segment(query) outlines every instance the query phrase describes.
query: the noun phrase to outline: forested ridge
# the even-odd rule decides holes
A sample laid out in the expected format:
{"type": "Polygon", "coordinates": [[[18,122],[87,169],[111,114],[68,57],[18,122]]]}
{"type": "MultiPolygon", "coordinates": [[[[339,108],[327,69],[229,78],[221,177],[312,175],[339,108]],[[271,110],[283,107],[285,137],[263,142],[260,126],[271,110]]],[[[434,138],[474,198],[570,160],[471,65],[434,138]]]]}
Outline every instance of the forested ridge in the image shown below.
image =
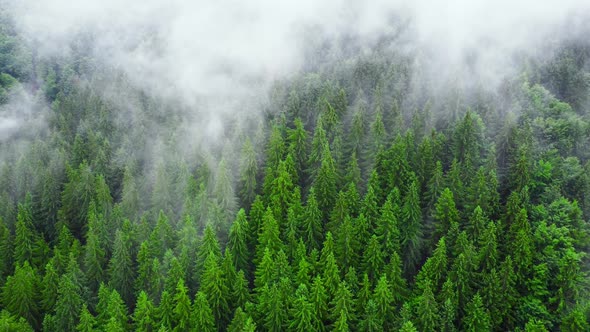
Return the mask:
{"type": "MultiPolygon", "coordinates": [[[[0,114],[27,104],[29,124],[0,139],[0,331],[590,331],[589,257],[590,239],[590,44],[566,41],[549,60],[524,59],[520,70],[493,92],[475,78],[433,87],[409,55],[384,47],[368,55],[351,51],[343,59],[322,58],[308,65],[303,73],[275,84],[266,103],[257,111],[225,119],[222,137],[191,143],[186,125],[202,114],[175,101],[134,87],[116,68],[106,68],[89,54],[82,37],[68,57],[38,58],[4,17],[0,32],[0,114]]],[[[317,52],[329,54],[332,45],[322,45],[317,52]]]]}

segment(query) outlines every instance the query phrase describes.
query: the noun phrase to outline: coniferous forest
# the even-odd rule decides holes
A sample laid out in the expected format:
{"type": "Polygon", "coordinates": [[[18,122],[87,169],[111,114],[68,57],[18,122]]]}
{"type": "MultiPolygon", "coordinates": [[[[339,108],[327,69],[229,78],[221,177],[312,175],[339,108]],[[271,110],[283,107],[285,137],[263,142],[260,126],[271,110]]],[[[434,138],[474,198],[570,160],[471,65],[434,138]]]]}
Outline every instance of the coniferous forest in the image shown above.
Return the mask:
{"type": "Polygon", "coordinates": [[[549,58],[522,57],[517,71],[490,90],[485,80],[460,78],[434,87],[412,56],[382,42],[370,53],[355,50],[359,43],[352,36],[339,56],[331,56],[339,46],[328,43],[316,45],[303,71],[275,82],[257,111],[222,117],[222,128],[215,138],[191,134],[202,129],[188,125],[205,114],[173,99],[134,86],[123,71],[100,64],[87,49],[88,40],[80,38],[66,57],[39,57],[4,14],[0,30],[0,116],[24,108],[30,110],[18,131],[0,131],[0,331],[560,331],[590,331],[590,42],[565,40],[549,58]]]}

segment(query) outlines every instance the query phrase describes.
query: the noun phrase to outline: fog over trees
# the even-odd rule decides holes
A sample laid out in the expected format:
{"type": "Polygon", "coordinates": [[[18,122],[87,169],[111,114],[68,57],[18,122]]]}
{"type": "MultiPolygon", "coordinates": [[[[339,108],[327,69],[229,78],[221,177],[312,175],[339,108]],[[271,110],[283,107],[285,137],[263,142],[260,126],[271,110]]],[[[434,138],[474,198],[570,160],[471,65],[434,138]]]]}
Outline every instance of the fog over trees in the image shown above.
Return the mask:
{"type": "Polygon", "coordinates": [[[0,0],[0,331],[14,331],[590,331],[590,31],[590,5],[582,1],[451,1],[447,3],[355,0],[218,2],[209,4],[184,0],[79,0],[0,0]]]}

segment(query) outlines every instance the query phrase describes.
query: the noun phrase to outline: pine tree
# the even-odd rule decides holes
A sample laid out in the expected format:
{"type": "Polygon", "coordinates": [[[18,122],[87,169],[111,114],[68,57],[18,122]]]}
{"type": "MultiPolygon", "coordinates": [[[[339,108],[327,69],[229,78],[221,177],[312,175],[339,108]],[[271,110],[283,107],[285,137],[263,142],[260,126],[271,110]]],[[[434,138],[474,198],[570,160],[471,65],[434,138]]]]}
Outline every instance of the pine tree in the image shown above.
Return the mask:
{"type": "Polygon", "coordinates": [[[40,322],[38,317],[39,311],[38,301],[37,297],[38,293],[38,278],[35,271],[26,260],[23,265],[17,264],[15,270],[14,275],[8,277],[2,291],[2,307],[13,314],[26,319],[30,326],[37,327],[40,322]]]}
{"type": "Polygon", "coordinates": [[[415,327],[413,323],[411,321],[408,321],[404,322],[399,332],[416,332],[418,331],[415,327]]]}
{"type": "Polygon", "coordinates": [[[216,331],[215,326],[215,322],[212,311],[205,295],[203,292],[196,292],[194,304],[192,313],[193,319],[193,326],[196,331],[211,332],[216,331]]]}
{"type": "Polygon", "coordinates": [[[332,252],[329,252],[326,256],[326,261],[323,267],[323,282],[328,294],[333,297],[341,280],[340,277],[340,271],[337,264],[334,256],[332,252]]]}
{"type": "Polygon", "coordinates": [[[271,252],[271,253],[275,253],[282,249],[283,244],[280,238],[280,229],[271,209],[268,208],[264,216],[264,223],[262,226],[262,230],[258,237],[258,244],[256,248],[256,259],[255,263],[260,262],[264,253],[267,247],[271,252]]]}
{"type": "Polygon", "coordinates": [[[242,206],[249,206],[254,200],[256,195],[257,185],[258,163],[256,153],[252,144],[249,138],[246,138],[243,145],[241,155],[239,184],[240,186],[240,197],[242,206]]]}
{"type": "Polygon", "coordinates": [[[350,157],[345,176],[344,177],[344,183],[355,186],[358,188],[361,184],[361,171],[358,163],[358,159],[356,154],[357,153],[353,151],[350,157]]]}
{"type": "Polygon", "coordinates": [[[377,222],[375,233],[378,238],[384,253],[386,262],[394,252],[400,252],[400,234],[399,225],[400,209],[397,201],[399,200],[399,192],[396,187],[394,189],[386,201],[381,209],[381,215],[377,222]]]}
{"type": "Polygon", "coordinates": [[[304,216],[302,219],[302,229],[303,239],[307,246],[309,250],[315,249],[319,249],[322,237],[322,230],[323,228],[321,211],[319,208],[318,203],[316,199],[315,192],[313,186],[310,190],[307,200],[304,216]]]}
{"type": "Polygon", "coordinates": [[[190,329],[192,325],[191,322],[191,301],[188,295],[188,290],[185,285],[184,280],[180,279],[177,284],[176,291],[174,298],[175,306],[173,311],[175,324],[175,330],[180,331],[185,331],[190,329]]]}
{"type": "Polygon", "coordinates": [[[344,220],[335,234],[335,250],[338,261],[343,270],[347,270],[349,267],[353,267],[357,265],[358,258],[358,254],[360,250],[358,241],[351,216],[346,216],[344,220]]]}
{"type": "Polygon", "coordinates": [[[174,205],[173,198],[173,184],[170,169],[172,168],[165,162],[160,161],[155,168],[156,175],[151,198],[151,203],[152,211],[156,212],[160,211],[168,215],[172,215],[174,205]]]}
{"type": "Polygon", "coordinates": [[[86,162],[82,162],[77,169],[68,168],[67,173],[68,181],[65,185],[62,194],[62,206],[60,210],[61,215],[65,218],[65,221],[75,235],[80,237],[84,234],[83,229],[87,222],[87,214],[89,205],[95,195],[95,178],[89,166],[86,162]]]}
{"type": "Polygon", "coordinates": [[[422,295],[418,298],[417,313],[419,326],[421,330],[426,331],[435,331],[439,329],[440,323],[440,318],[438,310],[438,306],[435,300],[434,295],[432,291],[431,284],[429,280],[425,280],[423,288],[424,288],[422,295]]]}
{"type": "MultiPolygon", "coordinates": [[[[373,293],[372,300],[377,306],[377,316],[384,324],[382,326],[384,330],[389,330],[393,328],[392,324],[393,322],[393,306],[392,306],[394,297],[391,291],[389,283],[386,276],[382,275],[376,285],[373,293]]],[[[369,299],[369,304],[371,301],[369,299]]]]}
{"type": "MultiPolygon", "coordinates": [[[[336,329],[338,325],[338,321],[342,319],[343,314],[346,318],[346,322],[347,326],[352,326],[356,318],[355,309],[355,305],[353,297],[346,282],[342,281],[338,286],[338,288],[330,304],[330,317],[329,317],[334,324],[334,328],[336,329]]],[[[340,323],[344,323],[341,320],[340,323]]]]}
{"type": "Polygon", "coordinates": [[[419,204],[419,199],[416,181],[412,181],[409,187],[407,195],[405,196],[402,211],[402,222],[404,226],[400,229],[401,237],[402,252],[405,254],[404,261],[405,271],[413,271],[420,257],[420,253],[422,248],[422,221],[421,210],[419,204]]]}
{"type": "Polygon", "coordinates": [[[310,292],[310,301],[313,305],[313,315],[316,319],[312,321],[314,325],[314,330],[319,331],[324,331],[325,329],[324,322],[326,322],[328,310],[328,296],[322,280],[321,276],[316,276],[312,284],[310,292]]]}
{"type": "Polygon", "coordinates": [[[218,262],[220,262],[222,256],[219,242],[211,225],[208,223],[203,232],[203,236],[199,244],[197,252],[197,261],[195,267],[195,273],[193,274],[200,276],[202,273],[204,268],[204,264],[209,255],[213,254],[218,262]]]}
{"type": "Polygon", "coordinates": [[[44,312],[52,312],[54,308],[58,294],[58,288],[60,279],[59,275],[53,266],[51,261],[45,266],[45,274],[41,283],[41,299],[40,303],[42,308],[44,312]]]}
{"type": "MultiPolygon", "coordinates": [[[[198,238],[196,226],[192,217],[188,213],[183,219],[182,227],[177,233],[178,240],[175,251],[178,253],[178,261],[183,270],[183,277],[189,289],[193,289],[196,288],[196,284],[191,276],[195,269],[196,257],[198,246],[198,238]]],[[[139,263],[139,258],[136,259],[139,263]]]]}
{"type": "Polygon", "coordinates": [[[359,331],[372,332],[383,331],[383,318],[379,314],[377,305],[371,298],[368,302],[365,308],[365,312],[363,318],[359,323],[359,331]]]}
{"type": "Polygon", "coordinates": [[[370,280],[376,280],[378,275],[383,271],[384,264],[383,255],[379,241],[376,235],[373,235],[369,241],[364,253],[363,260],[363,266],[364,270],[369,276],[370,280]]]}
{"type": "Polygon", "coordinates": [[[390,258],[390,261],[386,268],[386,274],[390,284],[391,289],[393,298],[393,303],[396,305],[400,305],[406,297],[408,293],[408,287],[406,279],[404,279],[403,275],[402,263],[400,258],[398,254],[394,252],[390,258]]]}
{"type": "Polygon", "coordinates": [[[34,252],[35,236],[33,231],[32,214],[29,207],[19,203],[16,226],[14,244],[14,263],[22,265],[26,261],[32,262],[34,252]]]}
{"type": "Polygon", "coordinates": [[[10,271],[12,266],[12,259],[13,255],[12,250],[12,246],[13,242],[11,238],[11,234],[9,229],[0,215],[0,283],[4,282],[6,277],[10,271]]]}
{"type": "Polygon", "coordinates": [[[157,324],[161,329],[163,328],[168,331],[171,331],[173,327],[174,314],[173,312],[174,308],[174,304],[172,296],[168,292],[164,290],[161,295],[160,302],[157,311],[158,312],[159,324],[157,324]]]}
{"type": "Polygon", "coordinates": [[[478,260],[483,271],[488,271],[497,266],[499,258],[498,246],[497,241],[497,231],[496,225],[493,221],[489,221],[484,231],[480,238],[479,243],[479,248],[478,260]]]}
{"type": "Polygon", "coordinates": [[[326,230],[335,233],[342,223],[345,217],[349,215],[349,212],[346,192],[340,191],[337,196],[334,206],[330,214],[329,221],[326,225],[326,230]]]}
{"type": "Polygon", "coordinates": [[[333,160],[329,145],[326,144],[323,148],[324,150],[321,160],[321,164],[318,171],[313,184],[316,192],[319,209],[322,211],[323,218],[327,217],[333,206],[337,191],[336,185],[338,181],[334,160],[333,160]]]}
{"type": "Polygon", "coordinates": [[[265,251],[262,259],[258,265],[256,270],[255,275],[254,284],[256,289],[260,289],[266,285],[267,285],[274,279],[275,275],[275,266],[272,253],[269,248],[265,248],[265,251]]]}
{"type": "Polygon", "coordinates": [[[299,332],[313,331],[315,326],[319,323],[313,321],[317,319],[313,314],[313,304],[309,302],[307,295],[307,288],[304,284],[300,285],[295,294],[295,298],[293,302],[293,306],[291,310],[291,321],[289,325],[289,330],[292,331],[301,331],[299,332]]]}
{"type": "Polygon", "coordinates": [[[141,209],[141,202],[139,190],[136,180],[135,175],[136,169],[135,165],[131,164],[126,166],[124,172],[123,177],[121,199],[120,203],[122,212],[125,217],[131,219],[138,215],[138,214],[141,209]]]}
{"type": "MultiPolygon", "coordinates": [[[[263,187],[263,193],[268,196],[272,191],[272,182],[276,176],[275,171],[277,168],[280,161],[283,160],[284,154],[286,152],[282,129],[280,126],[275,124],[272,127],[268,141],[267,147],[266,158],[267,156],[263,187]]],[[[266,201],[268,204],[268,197],[266,197],[266,201]]]]}
{"type": "Polygon", "coordinates": [[[141,332],[148,332],[154,330],[156,326],[155,319],[156,314],[155,310],[154,305],[147,295],[146,291],[141,291],[138,296],[137,301],[134,312],[132,318],[136,331],[141,332]]]}
{"type": "Polygon", "coordinates": [[[269,207],[273,210],[275,218],[281,226],[285,224],[288,209],[292,201],[293,184],[291,176],[287,170],[285,161],[280,161],[277,170],[275,170],[275,177],[272,182],[272,190],[269,199],[269,207]]]}
{"type": "Polygon", "coordinates": [[[246,219],[246,215],[244,209],[239,209],[236,219],[232,225],[229,232],[228,249],[234,259],[234,266],[236,270],[249,271],[249,262],[248,239],[248,223],[246,219]]]}
{"type": "Polygon", "coordinates": [[[442,165],[440,161],[436,161],[436,164],[432,175],[427,181],[427,186],[426,197],[425,197],[427,204],[428,210],[433,209],[441,194],[444,187],[444,181],[443,170],[442,165]]]}
{"type": "Polygon", "coordinates": [[[375,113],[375,117],[370,127],[370,136],[369,141],[371,142],[370,153],[371,157],[369,158],[374,161],[375,156],[385,147],[385,143],[387,134],[383,123],[381,111],[379,110],[375,113]]]}
{"type": "Polygon", "coordinates": [[[127,308],[120,295],[117,291],[113,289],[109,297],[107,308],[107,313],[108,321],[107,326],[112,326],[123,331],[127,328],[127,319],[128,315],[127,308]]]}
{"type": "Polygon", "coordinates": [[[90,289],[94,292],[98,291],[99,284],[104,279],[104,272],[103,268],[105,259],[105,253],[101,245],[99,235],[96,228],[98,221],[94,215],[92,214],[89,218],[88,230],[86,234],[86,243],[84,257],[84,265],[86,278],[88,279],[90,289]]]}
{"type": "Polygon", "coordinates": [[[81,290],[72,279],[72,275],[62,275],[60,279],[57,301],[55,307],[55,316],[58,330],[65,331],[73,331],[78,323],[79,316],[83,301],[81,297],[81,290]]]}
{"type": "Polygon", "coordinates": [[[201,290],[204,294],[212,310],[217,326],[220,327],[224,326],[228,321],[228,313],[229,307],[227,302],[228,300],[229,291],[226,287],[225,278],[223,275],[215,254],[211,253],[205,262],[203,274],[201,278],[201,290]]]}
{"type": "Polygon", "coordinates": [[[233,301],[233,307],[240,307],[244,305],[251,300],[250,292],[249,287],[249,283],[245,276],[244,272],[242,270],[238,271],[234,282],[232,285],[231,294],[233,301]]]}
{"type": "Polygon", "coordinates": [[[373,233],[374,228],[378,218],[380,214],[378,208],[378,204],[375,189],[372,185],[368,185],[367,191],[361,204],[360,213],[364,215],[367,220],[367,224],[370,225],[368,229],[370,233],[373,233]]]}
{"type": "Polygon", "coordinates": [[[265,286],[265,289],[260,296],[259,299],[260,312],[262,316],[262,321],[265,328],[269,331],[283,331],[286,327],[288,320],[288,315],[284,301],[277,284],[273,284],[271,287],[265,286]]]}
{"type": "Polygon", "coordinates": [[[185,277],[183,268],[174,254],[171,250],[168,250],[165,255],[163,263],[165,267],[166,271],[166,277],[164,281],[164,290],[168,291],[171,294],[175,295],[179,280],[184,280],[185,277]]]}
{"type": "Polygon", "coordinates": [[[124,234],[122,230],[117,230],[113,250],[113,255],[109,263],[109,285],[121,294],[126,303],[133,303],[133,293],[134,275],[132,259],[130,253],[131,247],[128,235],[124,234]]]}
{"type": "Polygon", "coordinates": [[[491,331],[490,319],[489,315],[485,310],[482,303],[481,297],[477,293],[471,302],[467,304],[466,311],[466,315],[463,320],[463,328],[467,331],[491,331]]]}
{"type": "Polygon", "coordinates": [[[508,246],[511,253],[514,258],[515,266],[515,270],[517,277],[517,283],[522,287],[525,280],[529,276],[532,265],[533,256],[533,252],[532,236],[526,210],[522,208],[517,215],[515,220],[510,227],[510,237],[512,241],[508,246]]]}
{"type": "Polygon", "coordinates": [[[434,217],[437,222],[436,227],[434,234],[434,240],[436,241],[446,234],[447,234],[450,227],[454,222],[459,222],[459,213],[455,205],[453,193],[449,188],[445,188],[442,192],[436,203],[434,217]]]}
{"type": "MultiPolygon", "coordinates": [[[[293,123],[295,128],[288,130],[289,154],[293,156],[295,167],[298,172],[299,178],[301,180],[303,179],[303,171],[307,169],[307,146],[308,134],[304,127],[303,123],[300,118],[296,118],[293,123]]],[[[301,181],[300,186],[303,183],[301,181]]]]}
{"type": "Polygon", "coordinates": [[[335,320],[333,331],[338,332],[346,332],[350,331],[350,327],[348,323],[348,320],[347,315],[345,310],[340,310],[340,315],[336,321],[335,320]]]}
{"type": "Polygon", "coordinates": [[[136,292],[145,291],[151,298],[155,298],[156,294],[159,294],[161,280],[159,258],[151,258],[147,241],[141,243],[136,260],[138,267],[137,277],[135,280],[135,288],[136,292]]]}
{"type": "Polygon", "coordinates": [[[433,289],[436,291],[442,284],[446,277],[448,267],[447,250],[445,237],[441,237],[435,250],[431,257],[429,257],[422,267],[416,278],[416,285],[420,288],[425,286],[424,282],[428,281],[432,282],[433,289]]]}
{"type": "Polygon", "coordinates": [[[82,307],[80,315],[80,319],[78,324],[76,327],[76,331],[83,332],[89,332],[96,331],[95,327],[96,325],[96,321],[94,317],[89,311],[86,304],[83,304],[82,307]]]}

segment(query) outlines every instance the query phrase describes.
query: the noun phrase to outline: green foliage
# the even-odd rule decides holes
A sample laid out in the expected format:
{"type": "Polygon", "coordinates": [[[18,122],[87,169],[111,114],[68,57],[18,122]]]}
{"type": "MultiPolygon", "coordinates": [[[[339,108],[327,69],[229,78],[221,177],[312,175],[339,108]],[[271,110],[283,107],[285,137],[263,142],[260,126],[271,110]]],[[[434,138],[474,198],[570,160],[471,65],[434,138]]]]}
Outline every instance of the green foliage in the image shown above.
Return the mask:
{"type": "Polygon", "coordinates": [[[590,248],[590,115],[587,110],[589,81],[587,47],[559,46],[555,57],[541,63],[525,56],[526,72],[508,78],[500,92],[463,84],[436,88],[423,80],[416,60],[393,47],[379,47],[379,53],[355,54],[336,57],[275,83],[264,111],[237,117],[221,113],[219,137],[211,142],[191,141],[193,117],[202,113],[188,113],[179,103],[139,91],[116,69],[103,70],[79,44],[64,58],[52,59],[33,54],[2,13],[0,17],[0,107],[20,93],[36,92],[30,114],[42,114],[43,129],[28,121],[25,129],[0,141],[0,330],[5,331],[333,331],[589,331],[588,252],[590,248]],[[112,93],[126,102],[113,102],[112,93]]]}
{"type": "Polygon", "coordinates": [[[39,319],[38,292],[38,277],[36,273],[26,260],[23,265],[18,264],[15,269],[14,275],[8,277],[2,291],[2,307],[12,314],[25,319],[31,326],[36,327],[40,323],[39,319]]]}

